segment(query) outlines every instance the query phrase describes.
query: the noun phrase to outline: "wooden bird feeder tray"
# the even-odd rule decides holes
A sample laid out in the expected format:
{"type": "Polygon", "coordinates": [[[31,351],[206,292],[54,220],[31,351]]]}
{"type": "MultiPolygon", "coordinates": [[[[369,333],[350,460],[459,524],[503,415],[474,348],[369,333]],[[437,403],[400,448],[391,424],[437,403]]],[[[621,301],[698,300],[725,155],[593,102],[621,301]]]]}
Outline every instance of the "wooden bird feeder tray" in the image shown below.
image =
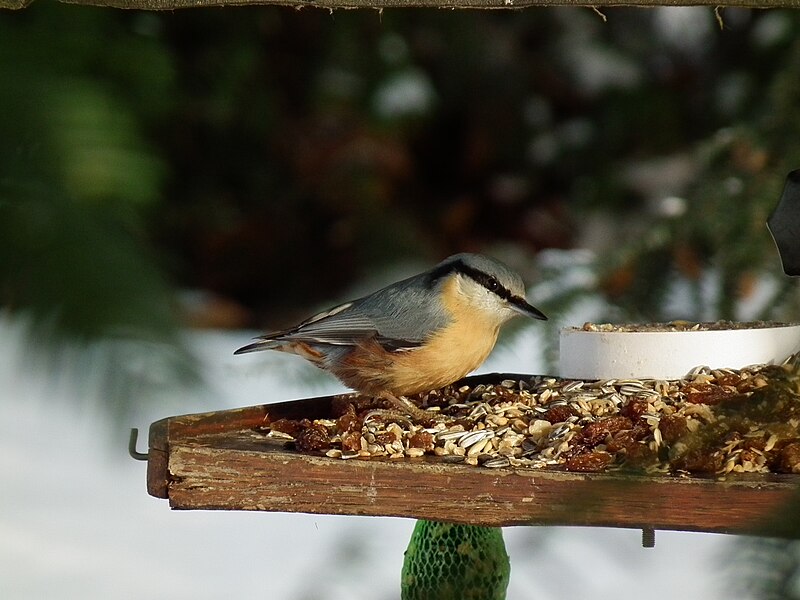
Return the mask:
{"type": "MultiPolygon", "coordinates": [[[[722,346],[749,350],[760,344],[769,350],[767,357],[725,358],[740,371],[718,370],[690,381],[690,388],[673,388],[665,373],[647,375],[660,378],[651,389],[656,396],[617,404],[616,424],[627,419],[627,428],[608,429],[594,418],[594,411],[573,439],[578,441],[578,468],[600,458],[627,435],[622,464],[646,454],[670,465],[668,470],[581,472],[520,467],[521,460],[511,461],[499,446],[508,440],[491,440],[496,457],[477,466],[450,462],[427,451],[382,457],[362,448],[370,457],[343,460],[344,431],[339,456],[303,453],[283,441],[266,435],[262,426],[279,420],[332,419],[337,398],[330,396],[202,414],[172,417],[153,423],[149,432],[148,491],[178,509],[252,510],[403,517],[484,526],[539,525],[597,526],[779,536],[800,538],[800,525],[782,516],[797,513],[800,474],[800,354],[789,358],[785,367],[739,368],[756,358],[779,364],[782,354],[798,351],[796,330],[757,332],[752,335],[780,335],[787,345],[777,340],[715,342],[709,355],[717,357],[722,346]],[[711,430],[718,445],[705,477],[683,473],[702,471],[704,456],[696,451],[711,430]],[[668,410],[654,415],[651,409],[660,403],[668,410]],[[674,436],[676,424],[689,433],[674,436]],[[672,401],[679,396],[684,404],[679,410],[672,401]],[[701,419],[709,429],[697,434],[701,419]],[[775,388],[764,379],[774,374],[775,388]],[[646,412],[637,411],[635,404],[647,406],[646,412]],[[644,429],[650,438],[635,437],[644,429]]],[[[790,173],[783,197],[769,223],[788,275],[800,274],[796,232],[800,222],[800,171],[790,173]]],[[[549,379],[559,394],[582,387],[601,387],[604,398],[626,393],[624,383],[607,393],[605,383],[549,379]]],[[[589,361],[576,369],[562,363],[562,374],[571,377],[627,377],[585,368],[592,356],[606,356],[606,347],[597,352],[577,352],[589,361]]],[[[552,427],[557,437],[570,420],[533,417],[528,432],[541,457],[537,428],[552,427]]],[[[501,385],[520,376],[495,374],[464,379],[465,386],[501,385]]],[[[640,358],[642,349],[624,349],[617,361],[640,358]]],[[[655,364],[663,362],[666,346],[658,342],[655,364]]],[[[528,404],[529,413],[546,407],[528,404]]],[[[670,353],[679,356],[689,352],[677,348],[670,353]]]]}
{"type": "MultiPolygon", "coordinates": [[[[397,459],[377,458],[346,460],[302,453],[258,430],[268,419],[330,418],[335,396],[329,396],[215,412],[172,417],[155,422],[150,426],[147,481],[150,495],[167,499],[174,509],[243,510],[402,517],[487,526],[538,525],[595,526],[800,537],[798,533],[776,519],[797,499],[798,475],[732,473],[725,477],[681,477],[665,475],[633,475],[620,472],[582,473],[508,467],[495,469],[449,463],[436,456],[397,459]]],[[[512,376],[498,374],[466,378],[465,383],[495,383],[512,376]]]]}

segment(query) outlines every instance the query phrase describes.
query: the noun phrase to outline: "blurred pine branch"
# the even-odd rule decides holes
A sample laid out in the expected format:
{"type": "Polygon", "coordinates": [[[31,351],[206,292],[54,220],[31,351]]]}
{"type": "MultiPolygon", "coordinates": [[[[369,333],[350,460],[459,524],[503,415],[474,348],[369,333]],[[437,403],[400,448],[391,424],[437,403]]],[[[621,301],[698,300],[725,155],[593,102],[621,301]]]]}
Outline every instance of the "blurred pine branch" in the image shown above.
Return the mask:
{"type": "MultiPolygon", "coordinates": [[[[0,303],[13,320],[26,330],[25,363],[56,380],[83,386],[83,392],[99,395],[118,414],[172,385],[182,385],[196,380],[192,357],[180,337],[172,290],[157,268],[157,261],[143,234],[144,210],[160,201],[164,170],[162,162],[144,140],[140,115],[130,105],[90,75],[97,62],[93,52],[101,50],[100,35],[95,44],[78,42],[69,28],[55,28],[50,43],[56,55],[46,54],[24,30],[0,22],[0,55],[16,54],[17,60],[0,63],[0,79],[14,84],[0,87],[0,303]]],[[[89,40],[105,26],[101,16],[82,15],[77,18],[89,40]]]]}

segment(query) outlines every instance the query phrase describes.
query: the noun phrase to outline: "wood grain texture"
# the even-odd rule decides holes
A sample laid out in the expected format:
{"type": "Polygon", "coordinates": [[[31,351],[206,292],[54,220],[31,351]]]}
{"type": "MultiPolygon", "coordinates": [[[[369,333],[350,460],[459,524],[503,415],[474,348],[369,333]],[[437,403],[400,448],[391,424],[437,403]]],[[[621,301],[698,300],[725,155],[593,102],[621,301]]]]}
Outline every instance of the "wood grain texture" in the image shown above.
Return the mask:
{"type": "Polygon", "coordinates": [[[793,484],[761,478],[722,482],[711,480],[642,477],[503,469],[491,470],[419,459],[387,460],[329,459],[269,448],[248,448],[246,444],[234,444],[226,448],[204,446],[176,447],[170,455],[170,472],[173,479],[169,491],[170,506],[183,509],[227,509],[407,517],[488,526],[533,525],[588,525],[734,533],[764,530],[767,517],[786,506],[793,494],[793,484]]]}
{"type": "Polygon", "coordinates": [[[509,468],[491,469],[443,462],[435,457],[392,459],[337,459],[301,454],[255,430],[269,413],[272,418],[318,418],[330,415],[332,396],[211,413],[173,417],[151,425],[148,489],[152,495],[168,498],[171,507],[180,509],[253,510],[349,515],[394,516],[488,526],[536,525],[575,525],[642,528],[800,537],[797,526],[782,516],[796,512],[798,475],[736,475],[725,480],[633,475],[619,473],[587,474],[509,468]]]}
{"type": "MultiPolygon", "coordinates": [[[[418,8],[422,7],[446,9],[514,9],[534,7],[561,6],[575,6],[593,8],[620,6],[654,7],[659,6],[706,6],[714,8],[737,7],[762,8],[796,8],[800,6],[800,0],[729,0],[722,4],[709,0],[607,0],[599,4],[588,0],[60,0],[65,3],[128,9],[151,10],[169,10],[204,7],[274,5],[296,8],[313,7],[330,10],[358,8],[380,10],[391,8],[418,8]]],[[[0,9],[22,9],[34,0],[0,0],[0,9]]]]}

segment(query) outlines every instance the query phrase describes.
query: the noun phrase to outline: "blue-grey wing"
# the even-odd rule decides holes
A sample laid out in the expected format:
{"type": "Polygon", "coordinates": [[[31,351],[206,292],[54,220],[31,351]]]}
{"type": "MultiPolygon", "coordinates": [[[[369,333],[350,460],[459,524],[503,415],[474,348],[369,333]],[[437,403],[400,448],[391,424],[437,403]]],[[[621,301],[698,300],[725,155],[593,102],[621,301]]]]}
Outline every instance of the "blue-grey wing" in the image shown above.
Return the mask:
{"type": "Polygon", "coordinates": [[[291,329],[263,336],[262,339],[276,339],[299,341],[315,344],[340,345],[353,345],[367,338],[377,338],[381,336],[379,323],[367,313],[363,311],[353,302],[349,302],[318,314],[291,329]]]}
{"type": "Polygon", "coordinates": [[[310,344],[353,345],[368,338],[374,339],[388,350],[417,347],[450,321],[438,298],[436,289],[430,289],[423,278],[417,276],[391,285],[363,298],[337,306],[314,316],[292,329],[263,336],[259,339],[267,340],[276,339],[302,341],[310,344]]]}

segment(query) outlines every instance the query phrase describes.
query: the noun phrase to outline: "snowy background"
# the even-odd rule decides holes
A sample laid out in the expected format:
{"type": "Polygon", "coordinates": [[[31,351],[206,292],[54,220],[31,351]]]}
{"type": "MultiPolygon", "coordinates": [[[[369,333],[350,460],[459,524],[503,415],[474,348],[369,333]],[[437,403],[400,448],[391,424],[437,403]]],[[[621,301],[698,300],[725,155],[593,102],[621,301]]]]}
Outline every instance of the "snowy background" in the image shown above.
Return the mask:
{"type": "MultiPolygon", "coordinates": [[[[190,599],[241,598],[281,598],[292,600],[398,599],[403,552],[415,522],[404,519],[256,513],[170,511],[166,501],[147,496],[145,485],[146,464],[132,460],[127,453],[127,432],[95,411],[89,398],[69,398],[70,391],[34,374],[23,363],[18,329],[3,321],[0,339],[0,596],[5,599],[57,598],[61,599],[154,598],[190,599]]],[[[730,590],[722,584],[731,574],[723,564],[732,538],[715,535],[658,532],[654,549],[641,549],[639,530],[517,527],[504,530],[512,567],[508,600],[582,598],[607,599],[730,598],[730,590]]],[[[145,432],[152,421],[183,412],[198,412],[338,392],[343,388],[293,357],[273,353],[233,358],[232,351],[251,336],[251,332],[191,333],[210,385],[205,395],[141,408],[131,425],[145,432]]],[[[532,327],[493,354],[480,371],[536,372],[537,331],[532,327]]]]}

